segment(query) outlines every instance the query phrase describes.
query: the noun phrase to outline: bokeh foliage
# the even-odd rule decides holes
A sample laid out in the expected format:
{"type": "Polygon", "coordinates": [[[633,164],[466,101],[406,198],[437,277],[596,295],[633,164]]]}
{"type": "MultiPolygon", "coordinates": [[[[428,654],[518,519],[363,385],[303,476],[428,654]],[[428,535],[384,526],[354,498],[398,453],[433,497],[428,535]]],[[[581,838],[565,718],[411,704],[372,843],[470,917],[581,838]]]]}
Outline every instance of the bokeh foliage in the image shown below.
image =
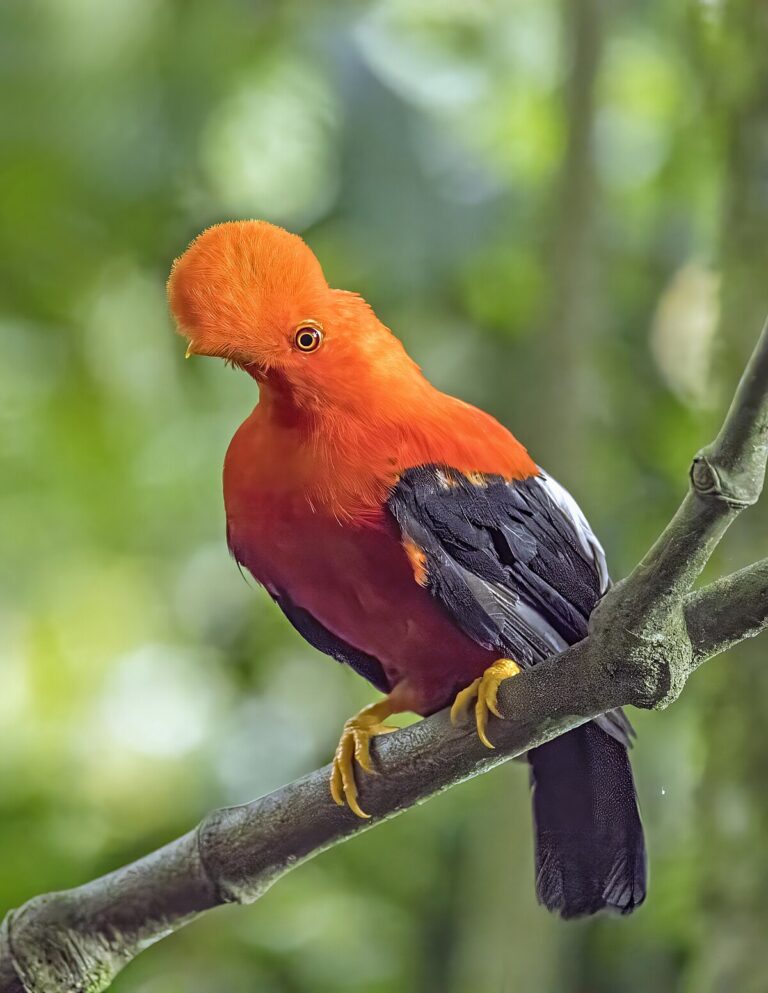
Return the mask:
{"type": "MultiPolygon", "coordinates": [[[[305,233],[334,284],[362,292],[440,386],[484,406],[504,420],[578,497],[607,547],[615,576],[628,571],[677,504],[690,457],[712,432],[768,305],[768,8],[758,0],[382,0],[376,3],[171,0],[10,0],[0,6],[0,336],[0,426],[2,440],[0,606],[0,903],[5,910],[42,891],[82,882],[186,830],[213,806],[244,801],[328,760],[343,719],[372,696],[361,680],[305,647],[262,592],[247,587],[228,558],[223,538],[220,465],[229,437],[256,399],[254,383],[214,362],[186,362],[165,310],[164,283],[171,259],[209,222],[261,216],[305,233]]],[[[114,984],[123,993],[403,993],[629,993],[768,989],[768,775],[765,763],[766,642],[758,641],[703,669],[674,708],[662,715],[639,715],[635,761],[652,857],[651,899],[632,920],[560,924],[534,904],[526,767],[514,762],[325,855],[288,877],[253,908],[219,910],[140,957],[114,984]]],[[[765,510],[748,513],[717,557],[716,569],[732,569],[764,552],[765,510]]]]}

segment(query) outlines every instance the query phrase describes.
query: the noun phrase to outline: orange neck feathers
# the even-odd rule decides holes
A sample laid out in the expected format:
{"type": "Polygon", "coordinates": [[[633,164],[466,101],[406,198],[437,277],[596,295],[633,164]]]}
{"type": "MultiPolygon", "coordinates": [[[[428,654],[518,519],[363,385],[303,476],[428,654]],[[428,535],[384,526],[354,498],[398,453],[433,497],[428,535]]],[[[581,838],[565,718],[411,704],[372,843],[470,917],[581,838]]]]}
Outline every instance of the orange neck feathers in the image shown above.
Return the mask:
{"type": "Polygon", "coordinates": [[[174,264],[167,290],[179,331],[189,339],[189,352],[226,357],[247,371],[260,384],[260,403],[234,437],[225,465],[225,489],[229,498],[287,500],[348,518],[378,513],[388,492],[405,468],[433,462],[463,471],[524,477],[537,472],[536,466],[515,438],[490,416],[433,388],[396,338],[359,296],[329,287],[316,257],[299,237],[262,221],[221,224],[204,232],[174,264]],[[315,339],[301,337],[310,328],[315,339]]]}
{"type": "MultiPolygon", "coordinates": [[[[260,378],[260,402],[234,438],[227,457],[225,480],[227,488],[291,503],[316,511],[325,510],[340,519],[365,519],[377,516],[392,487],[405,469],[422,464],[441,464],[465,473],[499,474],[507,478],[524,478],[539,471],[523,446],[491,416],[435,389],[412,364],[398,380],[382,390],[369,381],[366,393],[354,393],[346,410],[316,402],[304,403],[281,377],[260,378]]],[[[356,370],[350,369],[350,377],[354,382],[356,370]]]]}

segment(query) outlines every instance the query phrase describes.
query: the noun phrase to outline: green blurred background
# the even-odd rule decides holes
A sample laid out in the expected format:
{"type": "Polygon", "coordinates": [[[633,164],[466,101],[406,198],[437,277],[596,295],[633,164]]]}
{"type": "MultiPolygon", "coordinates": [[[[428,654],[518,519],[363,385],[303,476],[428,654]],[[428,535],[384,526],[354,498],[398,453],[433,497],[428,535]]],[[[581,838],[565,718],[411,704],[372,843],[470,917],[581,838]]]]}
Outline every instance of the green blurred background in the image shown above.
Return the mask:
{"type": "MultiPolygon", "coordinates": [[[[690,456],[711,437],[768,306],[768,9],[762,0],[388,0],[376,3],[168,0],[6,0],[0,7],[0,341],[0,416],[2,424],[0,671],[0,912],[42,891],[75,885],[148,851],[192,826],[209,808],[248,800],[328,761],[344,719],[373,693],[358,677],[306,647],[263,593],[245,584],[225,551],[220,468],[229,437],[257,399],[253,382],[216,362],[185,361],[165,308],[164,283],[171,261],[205,225],[228,218],[263,217],[304,233],[333,284],[362,292],[440,387],[484,406],[509,425],[576,495],[605,543],[615,576],[625,575],[669,516],[684,490],[690,456]]],[[[113,984],[122,993],[641,993],[768,991],[768,768],[766,761],[767,640],[757,641],[704,668],[668,713],[634,715],[641,736],[634,757],[652,861],[650,900],[632,919],[561,924],[534,903],[527,769],[514,762],[316,859],[286,878],[253,907],[219,910],[141,955],[113,984]]],[[[722,573],[765,553],[766,510],[756,509],[738,523],[712,568],[722,573]]]]}

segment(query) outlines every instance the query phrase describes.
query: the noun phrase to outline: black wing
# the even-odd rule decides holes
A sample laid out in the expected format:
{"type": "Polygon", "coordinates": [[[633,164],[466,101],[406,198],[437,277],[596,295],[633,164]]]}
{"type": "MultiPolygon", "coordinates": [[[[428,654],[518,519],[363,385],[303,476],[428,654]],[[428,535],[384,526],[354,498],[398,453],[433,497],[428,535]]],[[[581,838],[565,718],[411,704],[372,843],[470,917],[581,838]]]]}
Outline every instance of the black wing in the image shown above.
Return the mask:
{"type": "MultiPolygon", "coordinates": [[[[475,474],[468,476],[446,467],[428,465],[405,471],[387,504],[404,536],[424,553],[426,587],[439,600],[466,634],[479,643],[528,667],[586,637],[589,615],[609,584],[603,550],[572,497],[546,474],[510,482],[499,476],[475,474]]],[[[619,712],[597,720],[604,729],[626,743],[631,731],[628,721],[619,712]]]]}
{"type": "MultiPolygon", "coordinates": [[[[419,578],[469,636],[485,646],[528,666],[586,636],[589,615],[609,584],[603,551],[573,499],[546,474],[511,483],[498,476],[464,475],[445,467],[427,466],[406,471],[388,502],[405,538],[421,550],[419,578]]],[[[622,712],[615,710],[529,752],[533,790],[537,892],[540,902],[565,918],[592,914],[606,907],[625,915],[645,900],[646,862],[644,839],[627,750],[633,729],[622,712]]]]}
{"type": "Polygon", "coordinates": [[[607,585],[603,551],[571,497],[546,475],[510,482],[498,476],[467,476],[439,466],[425,466],[406,471],[389,499],[389,506],[404,535],[424,551],[427,585],[468,635],[488,648],[511,653],[520,664],[530,665],[586,636],[588,617],[607,585]]]}

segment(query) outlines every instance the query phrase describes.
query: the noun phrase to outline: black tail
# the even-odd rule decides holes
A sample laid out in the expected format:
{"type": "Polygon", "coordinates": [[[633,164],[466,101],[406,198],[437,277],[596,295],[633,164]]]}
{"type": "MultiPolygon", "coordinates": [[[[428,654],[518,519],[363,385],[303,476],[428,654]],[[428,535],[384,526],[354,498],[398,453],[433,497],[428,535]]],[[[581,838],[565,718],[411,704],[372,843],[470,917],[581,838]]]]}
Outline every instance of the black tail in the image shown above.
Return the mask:
{"type": "Polygon", "coordinates": [[[537,895],[541,904],[566,919],[595,913],[605,907],[626,915],[643,902],[646,892],[646,853],[629,758],[625,747],[595,724],[590,722],[530,752],[528,756],[532,770],[537,895]]]}

